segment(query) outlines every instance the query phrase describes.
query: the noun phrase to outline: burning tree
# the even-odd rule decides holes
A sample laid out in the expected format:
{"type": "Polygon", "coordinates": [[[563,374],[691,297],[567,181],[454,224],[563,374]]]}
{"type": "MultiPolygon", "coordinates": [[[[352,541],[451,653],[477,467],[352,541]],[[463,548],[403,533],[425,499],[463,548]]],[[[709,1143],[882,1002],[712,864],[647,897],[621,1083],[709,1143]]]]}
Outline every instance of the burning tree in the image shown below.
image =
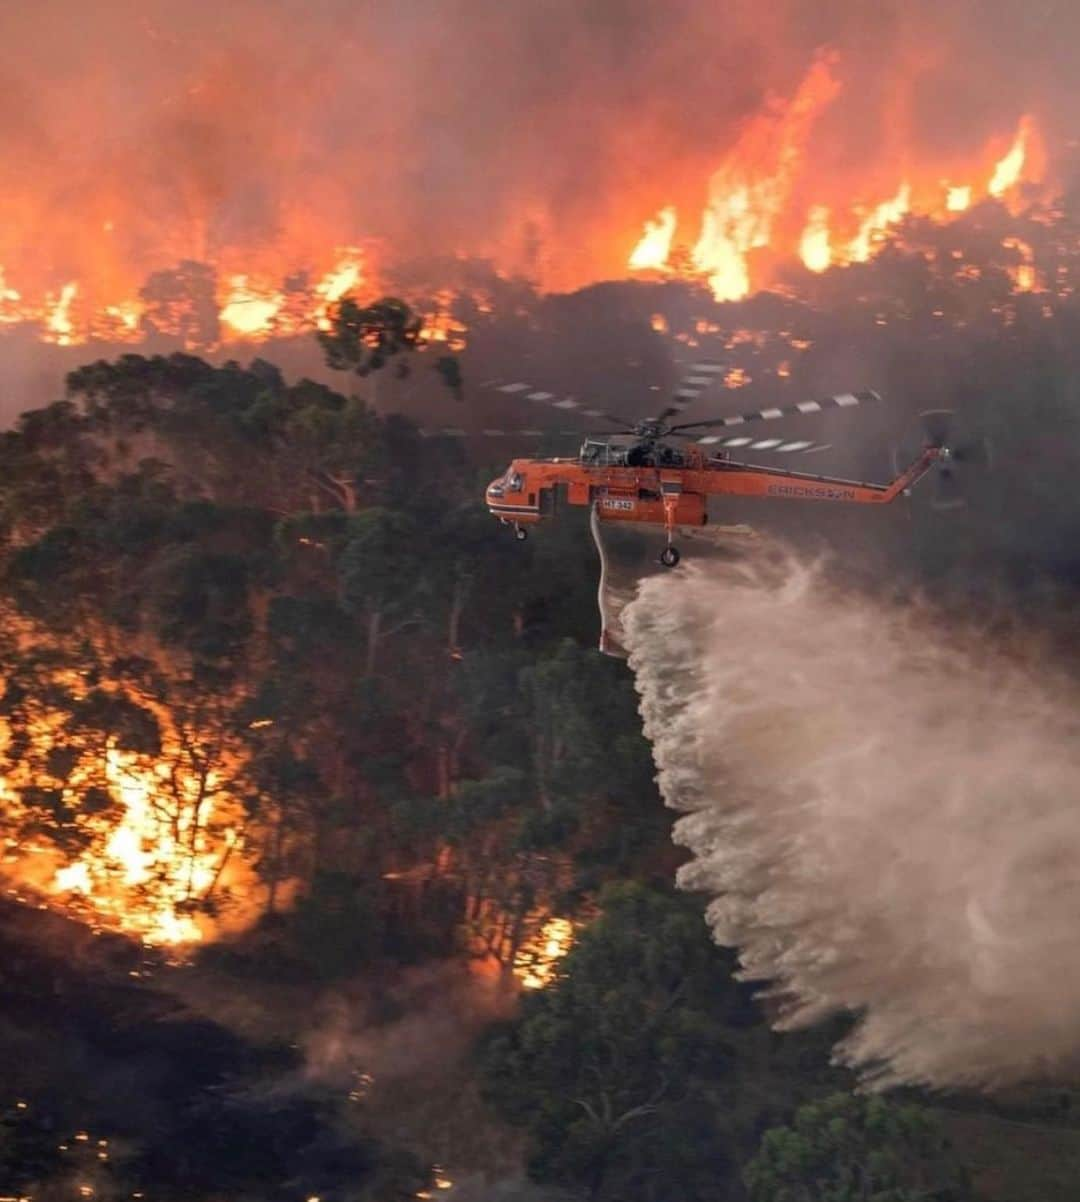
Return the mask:
{"type": "Polygon", "coordinates": [[[0,711],[0,765],[7,864],[20,882],[30,883],[97,923],[132,933],[149,943],[180,944],[200,940],[207,932],[244,926],[256,915],[247,837],[253,788],[247,771],[250,756],[235,727],[233,694],[210,691],[178,676],[174,665],[159,666],[143,656],[122,653],[106,629],[83,625],[77,640],[64,640],[39,624],[8,613],[8,629],[17,633],[5,656],[0,711]]]}

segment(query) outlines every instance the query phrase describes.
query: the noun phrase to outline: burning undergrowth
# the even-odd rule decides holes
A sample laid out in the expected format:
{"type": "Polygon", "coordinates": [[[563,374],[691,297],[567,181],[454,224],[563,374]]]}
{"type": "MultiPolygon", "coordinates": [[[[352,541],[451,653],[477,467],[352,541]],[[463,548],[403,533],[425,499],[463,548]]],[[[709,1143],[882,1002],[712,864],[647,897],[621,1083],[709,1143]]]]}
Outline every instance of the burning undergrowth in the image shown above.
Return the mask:
{"type": "Polygon", "coordinates": [[[231,700],[203,694],[195,703],[146,660],[101,657],[86,642],[76,654],[26,621],[8,621],[21,635],[7,650],[0,711],[0,789],[5,847],[3,870],[14,896],[31,889],[96,927],[124,932],[148,944],[178,947],[249,926],[260,911],[251,894],[256,884],[245,839],[249,818],[241,799],[251,791],[247,750],[225,717],[231,700]],[[111,661],[111,677],[102,670],[111,661]]]}
{"type": "Polygon", "coordinates": [[[1075,1070],[1080,1031],[1076,1019],[1080,983],[1072,950],[1080,902],[1074,865],[1080,850],[1076,805],[1076,686],[1052,661],[1037,654],[996,651],[976,631],[946,630],[930,611],[875,601],[831,584],[821,567],[759,542],[756,547],[647,580],[624,616],[643,711],[667,804],[682,812],[674,835],[694,856],[680,874],[681,885],[711,895],[708,914],[717,941],[739,948],[744,977],[767,982],[783,1028],[808,1025],[836,1011],[853,1011],[859,1021],[836,1055],[860,1069],[869,1083],[990,1086],[1075,1070]]]}

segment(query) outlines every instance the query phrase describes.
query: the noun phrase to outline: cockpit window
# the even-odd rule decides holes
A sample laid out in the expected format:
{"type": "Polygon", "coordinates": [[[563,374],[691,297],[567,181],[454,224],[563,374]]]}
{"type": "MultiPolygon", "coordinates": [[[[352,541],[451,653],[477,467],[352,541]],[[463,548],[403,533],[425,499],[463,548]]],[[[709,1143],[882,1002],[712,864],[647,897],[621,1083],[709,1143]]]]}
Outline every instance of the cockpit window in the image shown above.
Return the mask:
{"type": "Polygon", "coordinates": [[[509,469],[505,478],[504,485],[507,491],[512,492],[521,492],[523,482],[520,473],[509,469]]]}
{"type": "Polygon", "coordinates": [[[583,464],[589,466],[620,466],[626,464],[626,447],[600,441],[586,440],[582,445],[580,453],[580,459],[583,464]]]}

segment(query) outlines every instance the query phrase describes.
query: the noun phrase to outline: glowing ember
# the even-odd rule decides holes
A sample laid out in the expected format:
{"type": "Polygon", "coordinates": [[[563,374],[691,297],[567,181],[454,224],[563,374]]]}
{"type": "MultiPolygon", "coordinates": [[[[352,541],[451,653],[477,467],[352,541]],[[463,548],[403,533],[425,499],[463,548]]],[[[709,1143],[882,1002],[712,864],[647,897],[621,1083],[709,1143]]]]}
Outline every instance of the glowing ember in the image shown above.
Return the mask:
{"type": "Polygon", "coordinates": [[[823,272],[830,266],[832,255],[829,239],[829,229],[828,225],[829,211],[826,206],[814,206],[809,213],[807,223],[800,240],[800,256],[805,266],[810,270],[816,272],[823,272]]]}
{"type": "Polygon", "coordinates": [[[662,270],[666,268],[677,224],[676,210],[671,206],[667,206],[658,214],[656,219],[647,221],[645,225],[645,232],[629,257],[628,265],[631,270],[662,270]]]}
{"type": "Polygon", "coordinates": [[[571,949],[574,933],[573,923],[566,919],[551,916],[543,925],[534,937],[519,949],[514,959],[513,972],[524,989],[541,989],[548,985],[553,978],[556,963],[571,949]]]}
{"type": "Polygon", "coordinates": [[[1008,268],[1009,275],[1018,291],[1034,291],[1036,283],[1036,276],[1034,264],[1034,253],[1030,244],[1017,237],[1010,237],[1003,240],[1002,244],[1005,249],[1013,250],[1018,252],[1021,262],[1008,268]]]}
{"type": "Polygon", "coordinates": [[[432,1165],[433,1183],[436,1189],[442,1191],[453,1188],[453,1182],[439,1165],[432,1165]]]}

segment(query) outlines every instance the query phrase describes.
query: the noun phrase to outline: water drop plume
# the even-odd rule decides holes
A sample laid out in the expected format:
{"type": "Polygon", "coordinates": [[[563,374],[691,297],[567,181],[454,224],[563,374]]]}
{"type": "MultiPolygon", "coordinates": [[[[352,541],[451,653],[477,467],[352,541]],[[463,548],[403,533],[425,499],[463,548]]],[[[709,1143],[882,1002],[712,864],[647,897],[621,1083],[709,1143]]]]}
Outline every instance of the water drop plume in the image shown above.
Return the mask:
{"type": "Polygon", "coordinates": [[[674,837],[693,853],[678,883],[711,896],[707,915],[717,942],[738,948],[745,978],[769,982],[778,1025],[793,1029],[845,1009],[858,1016],[853,1030],[835,1053],[877,1088],[900,1083],[984,1087],[1069,1075],[1080,1065],[1080,718],[1077,687],[1043,655],[1000,650],[976,631],[956,632],[926,608],[871,599],[830,583],[821,567],[765,543],[645,580],[621,618],[663,796],[681,816],[674,837]]]}

